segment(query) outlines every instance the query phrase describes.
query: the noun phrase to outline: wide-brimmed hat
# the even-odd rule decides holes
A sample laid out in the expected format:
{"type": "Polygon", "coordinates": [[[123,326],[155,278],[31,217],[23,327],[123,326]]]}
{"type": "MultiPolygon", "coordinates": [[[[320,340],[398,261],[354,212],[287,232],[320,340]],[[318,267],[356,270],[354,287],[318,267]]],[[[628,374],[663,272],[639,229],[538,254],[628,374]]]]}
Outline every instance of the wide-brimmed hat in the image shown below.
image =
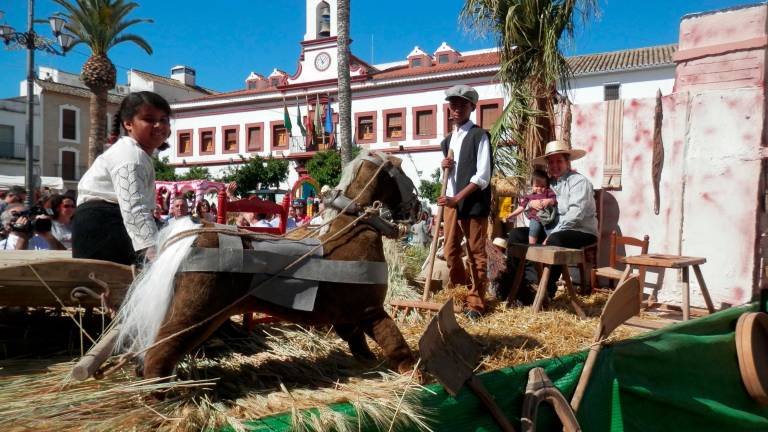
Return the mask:
{"type": "Polygon", "coordinates": [[[507,240],[501,237],[495,237],[492,243],[495,246],[507,249],[507,240]]]}
{"type": "Polygon", "coordinates": [[[446,96],[445,100],[447,101],[455,97],[463,98],[471,103],[476,106],[479,98],[477,91],[473,87],[466,85],[456,85],[450,88],[445,91],[446,96]]]}
{"type": "Polygon", "coordinates": [[[546,157],[558,154],[568,154],[571,161],[576,160],[586,155],[586,151],[579,149],[572,149],[567,143],[558,140],[554,141],[551,141],[546,145],[544,155],[536,158],[532,161],[534,165],[547,165],[546,157]]]}

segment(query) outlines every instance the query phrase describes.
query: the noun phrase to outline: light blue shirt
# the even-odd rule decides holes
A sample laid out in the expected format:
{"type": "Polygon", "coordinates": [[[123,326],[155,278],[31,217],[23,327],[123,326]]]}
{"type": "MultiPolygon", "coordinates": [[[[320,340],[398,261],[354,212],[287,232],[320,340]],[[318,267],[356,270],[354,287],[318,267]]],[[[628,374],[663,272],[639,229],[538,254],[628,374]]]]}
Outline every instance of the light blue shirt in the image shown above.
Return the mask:
{"type": "Polygon", "coordinates": [[[593,187],[590,181],[584,176],[574,171],[570,171],[554,181],[550,186],[556,194],[559,220],[552,232],[567,230],[578,231],[598,236],[598,227],[593,187]]]}

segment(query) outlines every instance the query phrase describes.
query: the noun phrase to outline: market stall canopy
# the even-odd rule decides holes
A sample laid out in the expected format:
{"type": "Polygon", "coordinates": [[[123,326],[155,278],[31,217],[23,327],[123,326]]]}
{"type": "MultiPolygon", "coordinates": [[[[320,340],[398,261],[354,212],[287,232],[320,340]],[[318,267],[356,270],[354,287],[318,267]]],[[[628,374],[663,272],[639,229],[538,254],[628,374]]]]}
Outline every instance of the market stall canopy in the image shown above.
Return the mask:
{"type": "MultiPolygon", "coordinates": [[[[0,175],[0,190],[7,190],[14,186],[18,186],[25,187],[25,176],[14,176],[0,175]]],[[[40,180],[36,187],[46,187],[51,189],[60,190],[65,189],[63,179],[60,177],[48,177],[45,176],[36,178],[40,180]]]]}

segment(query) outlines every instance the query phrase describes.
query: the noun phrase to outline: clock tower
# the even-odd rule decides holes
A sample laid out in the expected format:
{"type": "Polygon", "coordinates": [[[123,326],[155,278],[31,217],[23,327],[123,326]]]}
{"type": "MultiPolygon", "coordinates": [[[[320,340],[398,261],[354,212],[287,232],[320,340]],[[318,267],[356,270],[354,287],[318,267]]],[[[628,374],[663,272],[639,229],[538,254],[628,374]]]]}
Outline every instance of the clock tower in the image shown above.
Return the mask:
{"type": "MultiPolygon", "coordinates": [[[[311,82],[336,80],[338,76],[337,12],[337,0],[306,0],[306,30],[303,41],[301,42],[302,48],[297,72],[286,80],[288,85],[296,85],[311,82]]],[[[359,60],[351,58],[350,63],[350,76],[356,76],[367,74],[370,67],[359,60]]]]}

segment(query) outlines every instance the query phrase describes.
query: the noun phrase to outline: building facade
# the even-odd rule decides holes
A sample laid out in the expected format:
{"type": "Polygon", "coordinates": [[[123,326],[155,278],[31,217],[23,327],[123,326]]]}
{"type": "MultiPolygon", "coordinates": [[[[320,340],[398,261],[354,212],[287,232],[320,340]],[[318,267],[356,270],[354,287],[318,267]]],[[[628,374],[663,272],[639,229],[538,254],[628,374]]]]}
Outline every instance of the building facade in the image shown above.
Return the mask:
{"type": "MultiPolygon", "coordinates": [[[[21,176],[25,174],[27,111],[27,103],[26,98],[17,97],[5,99],[0,99],[0,175],[21,176]]],[[[33,100],[34,129],[33,134],[33,154],[34,158],[33,167],[35,173],[39,175],[40,144],[42,140],[42,126],[40,121],[39,98],[33,100]]]]}
{"type": "MultiPolygon", "coordinates": [[[[207,166],[214,175],[231,165],[244,162],[253,155],[288,158],[295,169],[290,172],[288,183],[295,181],[305,161],[317,151],[335,148],[335,127],[337,120],[337,74],[336,1],[308,0],[306,4],[306,30],[294,74],[275,69],[267,76],[253,72],[246,78],[243,90],[207,96],[171,104],[175,114],[172,126],[171,148],[166,154],[175,167],[207,166]],[[333,131],[325,131],[327,104],[331,105],[333,131]],[[284,126],[284,106],[288,109],[293,127],[289,132],[284,126]],[[308,131],[305,137],[297,125],[297,116],[308,131]]],[[[403,167],[417,185],[421,179],[428,180],[440,161],[439,144],[450,131],[446,113],[445,89],[457,84],[469,84],[478,90],[480,100],[470,119],[487,129],[495,122],[504,106],[504,91],[496,76],[499,69],[499,54],[494,48],[460,53],[446,42],[429,52],[417,46],[399,62],[372,65],[352,54],[350,60],[353,135],[354,143],[361,147],[395,153],[405,159],[403,167]]],[[[668,95],[673,89],[675,67],[672,60],[675,44],[609,53],[574,57],[570,59],[575,75],[567,92],[573,103],[654,95],[657,89],[668,95]]]]}

